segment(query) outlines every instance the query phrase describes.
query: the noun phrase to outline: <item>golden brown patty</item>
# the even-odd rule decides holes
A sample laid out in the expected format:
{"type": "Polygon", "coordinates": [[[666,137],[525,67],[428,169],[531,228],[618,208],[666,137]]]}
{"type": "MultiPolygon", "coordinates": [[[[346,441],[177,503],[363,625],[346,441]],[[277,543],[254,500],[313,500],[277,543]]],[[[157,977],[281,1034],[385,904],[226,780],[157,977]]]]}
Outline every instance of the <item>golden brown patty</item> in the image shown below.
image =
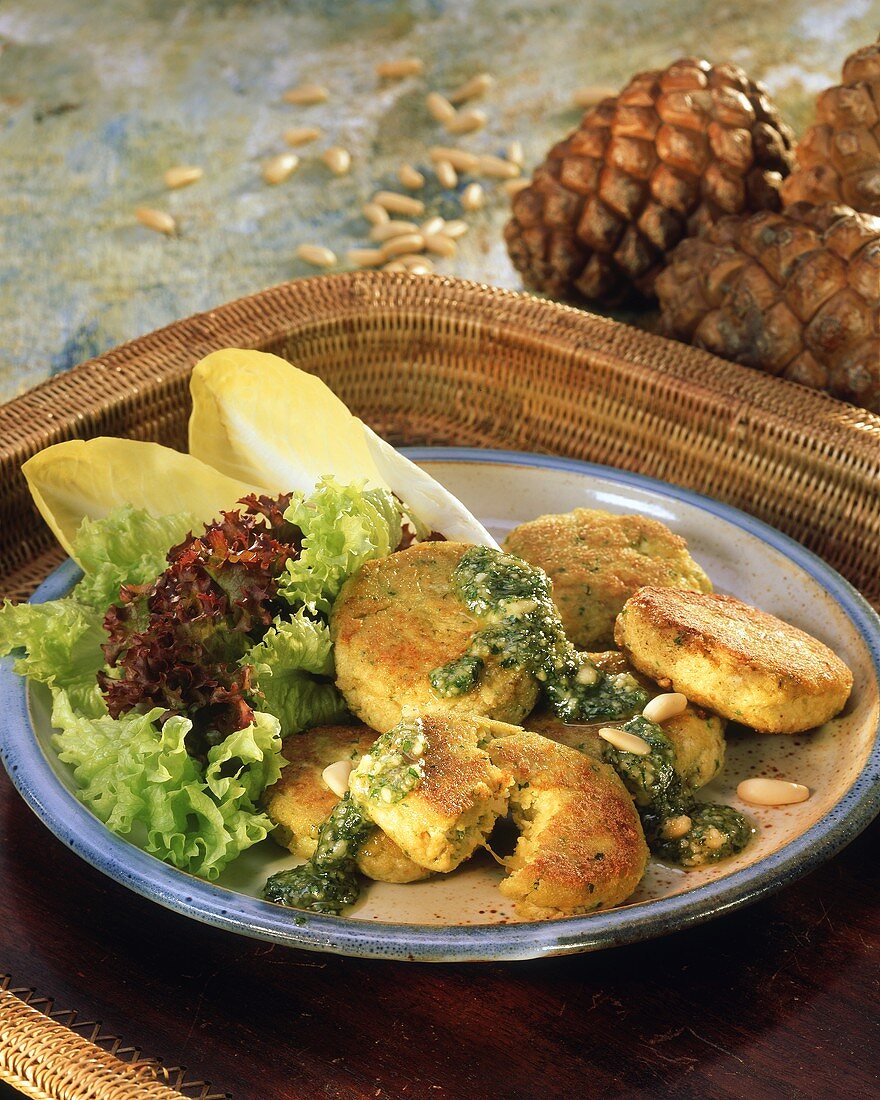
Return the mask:
{"type": "Polygon", "coordinates": [[[562,515],[545,515],[516,527],[507,537],[504,549],[545,570],[553,582],[553,596],[568,637],[582,649],[597,647],[612,643],[614,620],[628,597],[644,584],[711,591],[712,585],[703,570],[689,555],[686,541],[655,519],[637,515],[620,515],[580,508],[562,515]]]}
{"type": "MultiPolygon", "coordinates": [[[[361,725],[319,727],[284,739],[282,751],[288,761],[278,781],[265,792],[264,803],[267,814],[276,825],[272,837],[296,855],[308,860],[314,852],[320,827],[340,800],[321,778],[324,768],[340,759],[357,763],[369,749],[377,735],[373,730],[361,725]]],[[[408,859],[393,841],[377,828],[358,852],[357,863],[363,874],[379,881],[402,883],[428,878],[428,872],[408,859]]]]}
{"type": "MultiPolygon", "coordinates": [[[[676,756],[676,771],[693,791],[708,783],[722,770],[726,747],[724,736],[726,720],[691,703],[682,713],[663,722],[662,728],[673,744],[676,756]]],[[[597,732],[604,727],[621,727],[627,719],[611,720],[586,724],[565,724],[547,711],[534,712],[524,723],[525,728],[584,752],[597,759],[601,759],[604,743],[597,732]]],[[[664,690],[629,664],[623,654],[616,651],[588,654],[598,668],[611,674],[630,673],[653,699],[664,690]]]]}
{"type": "Polygon", "coordinates": [[[382,738],[369,756],[364,756],[350,778],[350,793],[357,805],[390,837],[411,860],[430,871],[449,872],[472,855],[475,849],[483,844],[499,815],[505,813],[511,776],[492,762],[484,747],[496,733],[508,732],[512,727],[477,716],[408,708],[403,720],[382,738]],[[418,772],[420,778],[409,790],[401,786],[399,779],[418,772]]]}
{"type": "Polygon", "coordinates": [[[539,687],[531,673],[503,667],[490,657],[474,689],[458,697],[442,698],[433,690],[428,676],[433,669],[463,655],[473,635],[483,623],[462,604],[452,589],[452,574],[468,546],[458,543],[425,543],[368,563],[345,584],[332,609],[331,631],[335,646],[337,684],[351,710],[372,728],[387,732],[400,720],[405,705],[435,707],[454,714],[482,715],[507,722],[519,722],[534,707],[539,687]]]}
{"type": "Polygon", "coordinates": [[[517,901],[517,913],[527,919],[542,919],[583,913],[621,903],[633,892],[643,876],[649,854],[636,808],[620,779],[608,765],[531,732],[521,731],[492,741],[488,751],[499,767],[512,774],[515,785],[510,797],[510,810],[521,834],[514,853],[505,861],[509,874],[500,885],[501,892],[517,901]]]}
{"type": "Polygon", "coordinates": [[[691,701],[764,733],[795,733],[820,725],[844,708],[852,686],[852,673],[830,649],[815,638],[769,614],[726,596],[645,586],[627,602],[616,623],[615,638],[636,669],[686,695],[691,701]]]}

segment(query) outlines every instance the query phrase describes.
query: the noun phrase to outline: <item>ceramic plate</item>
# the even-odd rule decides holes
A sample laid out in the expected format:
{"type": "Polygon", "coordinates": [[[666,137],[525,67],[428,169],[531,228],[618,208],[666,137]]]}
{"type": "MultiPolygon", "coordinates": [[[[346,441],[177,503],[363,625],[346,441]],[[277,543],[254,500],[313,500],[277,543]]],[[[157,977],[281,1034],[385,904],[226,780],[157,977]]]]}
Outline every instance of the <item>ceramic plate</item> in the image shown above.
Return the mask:
{"type": "MultiPolygon", "coordinates": [[[[357,907],[344,918],[309,915],[263,903],[257,895],[267,875],[291,864],[292,858],[269,839],[246,853],[213,885],[168,866],[111,833],[75,799],[73,778],[52,750],[47,692],[27,689],[5,660],[0,677],[2,759],[20,793],[45,824],[75,852],[106,874],[148,898],[195,919],[244,934],[298,947],[353,955],[441,961],[519,959],[600,948],[660,935],[746,904],[800,876],[834,854],[866,826],[878,810],[880,642],[880,619],[846,581],[798,544],[747,515],[687,491],[648,478],[570,460],[516,453],[449,449],[420,449],[407,452],[463,501],[500,540],[512,526],[546,512],[564,512],[578,506],[651,515],[684,536],[717,588],[777,615],[819,637],[844,659],[856,677],[851,700],[844,714],[818,730],[796,737],[758,735],[734,726],[729,732],[727,764],[722,775],[700,794],[703,799],[730,803],[750,812],[758,827],[756,839],[737,859],[689,873],[653,861],[639,889],[626,905],[590,916],[521,924],[496,886],[503,872],[485,855],[478,856],[454,874],[411,885],[366,884],[357,907]],[[757,809],[737,803],[737,782],[752,775],[781,776],[810,786],[810,800],[793,807],[757,809]]],[[[33,598],[40,601],[62,596],[79,575],[71,562],[52,575],[33,598]]]]}

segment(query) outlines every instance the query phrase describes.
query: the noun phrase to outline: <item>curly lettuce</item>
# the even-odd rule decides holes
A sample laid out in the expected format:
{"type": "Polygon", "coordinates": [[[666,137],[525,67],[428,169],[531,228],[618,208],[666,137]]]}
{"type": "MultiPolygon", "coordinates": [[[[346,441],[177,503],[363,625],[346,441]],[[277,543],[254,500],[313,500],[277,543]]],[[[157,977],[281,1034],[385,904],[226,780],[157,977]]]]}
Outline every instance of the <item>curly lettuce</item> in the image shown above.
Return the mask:
{"type": "Polygon", "coordinates": [[[294,607],[303,606],[313,613],[328,612],[344,581],[360,569],[367,560],[388,556],[400,542],[402,530],[402,509],[395,497],[386,489],[365,489],[363,483],[343,485],[330,476],[319,479],[313,494],[295,493],[284,518],[299,527],[303,534],[302,551],[298,559],[287,562],[286,573],[279,586],[279,593],[294,607]]]}
{"type": "Polygon", "coordinates": [[[115,720],[106,715],[91,718],[77,712],[65,690],[55,688],[52,721],[59,731],[52,736],[61,760],[71,766],[79,788],[78,797],[111,829],[122,836],[140,832],[139,847],[182,870],[214,881],[226,865],[246,849],[264,839],[274,826],[256,804],[261,792],[279,778],[282,762],[278,719],[257,711],[252,725],[234,733],[210,750],[204,766],[187,753],[185,740],[193,724],[184,717],[172,717],[160,725],[160,707],[145,714],[131,713],[115,720]]]}

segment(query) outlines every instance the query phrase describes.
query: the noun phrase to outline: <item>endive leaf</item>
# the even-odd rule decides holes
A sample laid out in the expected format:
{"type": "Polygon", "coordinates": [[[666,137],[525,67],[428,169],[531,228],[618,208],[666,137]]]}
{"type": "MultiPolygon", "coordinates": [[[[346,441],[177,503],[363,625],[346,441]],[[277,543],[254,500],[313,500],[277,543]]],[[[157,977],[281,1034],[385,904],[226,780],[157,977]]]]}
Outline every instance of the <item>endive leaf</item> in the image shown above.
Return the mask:
{"type": "Polygon", "coordinates": [[[341,483],[360,482],[370,487],[391,489],[402,501],[414,521],[451,539],[494,547],[498,544],[469,511],[431,476],[402,455],[363,424],[319,378],[302,371],[280,357],[251,350],[229,348],[212,353],[195,366],[191,382],[193,405],[189,435],[190,453],[227,474],[259,485],[265,492],[276,493],[295,489],[311,493],[320,477],[331,475],[341,483]]]}
{"type": "Polygon", "coordinates": [[[72,440],[48,447],[27,461],[22,469],[38,509],[66,551],[78,561],[75,538],[83,519],[98,520],[124,505],[143,510],[156,517],[187,512],[196,522],[209,522],[222,510],[232,508],[238,499],[254,491],[254,486],[230,477],[194,457],[154,443],[119,438],[97,437],[89,440],[72,440]]]}

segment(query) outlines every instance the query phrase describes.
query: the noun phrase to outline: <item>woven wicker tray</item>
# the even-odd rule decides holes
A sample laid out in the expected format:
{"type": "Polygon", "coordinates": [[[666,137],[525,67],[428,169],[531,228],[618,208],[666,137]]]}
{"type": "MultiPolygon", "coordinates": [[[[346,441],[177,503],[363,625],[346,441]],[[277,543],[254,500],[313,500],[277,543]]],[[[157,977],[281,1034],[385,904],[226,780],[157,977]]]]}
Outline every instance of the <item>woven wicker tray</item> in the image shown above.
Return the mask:
{"type": "MultiPolygon", "coordinates": [[[[549,452],[616,466],[672,481],[742,508],[800,540],[840,571],[876,606],[880,601],[880,418],[825,396],[605,319],[534,298],[451,279],[358,273],[286,283],[140,338],[62,375],[0,408],[0,594],[25,598],[63,556],[31,503],[19,468],[24,460],[51,442],[107,434],[154,440],[185,449],[189,375],[193,363],[213,349],[233,345],[272,351],[323,377],[355,412],[393,442],[472,445],[549,452]]],[[[146,1063],[135,1069],[7,993],[0,1000],[0,1078],[16,1082],[32,1097],[119,1097],[193,1095],[194,1083],[157,1079],[146,1063]]]]}

